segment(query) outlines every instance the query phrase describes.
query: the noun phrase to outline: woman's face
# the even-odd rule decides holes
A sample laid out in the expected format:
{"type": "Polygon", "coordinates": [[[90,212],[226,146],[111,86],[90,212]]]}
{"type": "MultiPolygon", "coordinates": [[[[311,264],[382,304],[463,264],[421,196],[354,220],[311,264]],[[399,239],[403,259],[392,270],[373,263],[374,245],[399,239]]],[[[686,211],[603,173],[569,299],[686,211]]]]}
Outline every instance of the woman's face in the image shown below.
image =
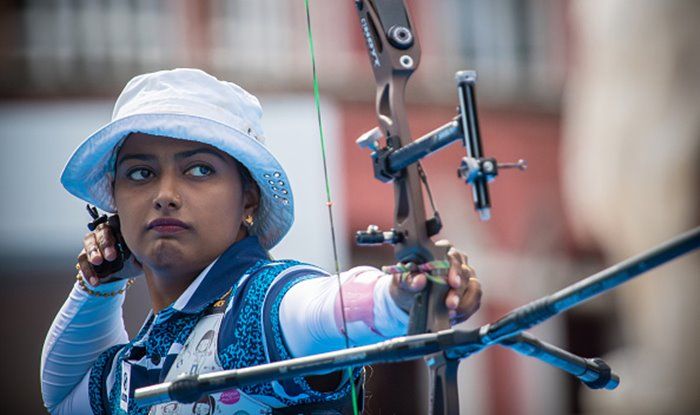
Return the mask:
{"type": "Polygon", "coordinates": [[[239,171],[235,160],[227,154],[206,144],[138,133],[133,133],[127,137],[117,156],[114,189],[114,197],[121,223],[122,233],[129,248],[143,265],[155,270],[183,273],[198,272],[209,264],[234,242],[246,236],[241,224],[246,214],[253,214],[259,198],[252,188],[244,192],[239,171]]]}

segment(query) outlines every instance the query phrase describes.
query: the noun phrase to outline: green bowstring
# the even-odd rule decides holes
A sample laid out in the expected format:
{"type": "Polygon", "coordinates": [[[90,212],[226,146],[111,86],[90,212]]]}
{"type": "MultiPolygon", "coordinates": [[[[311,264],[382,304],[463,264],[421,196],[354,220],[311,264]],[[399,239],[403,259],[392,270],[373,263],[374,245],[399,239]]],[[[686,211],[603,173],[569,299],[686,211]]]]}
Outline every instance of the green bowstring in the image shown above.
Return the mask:
{"type": "MultiPolygon", "coordinates": [[[[331,231],[332,245],[334,259],[335,271],[338,279],[340,302],[346,348],[350,348],[350,344],[348,334],[341,280],[340,279],[340,269],[338,257],[332,206],[333,206],[330,189],[330,183],[327,165],[326,146],[323,130],[320,103],[319,86],[316,67],[314,45],[312,34],[309,3],[309,0],[305,0],[305,5],[307,26],[308,40],[311,58],[313,81],[314,98],[317,116],[322,157],[326,192],[326,203],[328,210],[331,231]]],[[[349,381],[351,385],[351,389],[353,409],[355,415],[359,414],[356,389],[354,379],[352,375],[352,368],[348,367],[347,369],[349,381]]]]}

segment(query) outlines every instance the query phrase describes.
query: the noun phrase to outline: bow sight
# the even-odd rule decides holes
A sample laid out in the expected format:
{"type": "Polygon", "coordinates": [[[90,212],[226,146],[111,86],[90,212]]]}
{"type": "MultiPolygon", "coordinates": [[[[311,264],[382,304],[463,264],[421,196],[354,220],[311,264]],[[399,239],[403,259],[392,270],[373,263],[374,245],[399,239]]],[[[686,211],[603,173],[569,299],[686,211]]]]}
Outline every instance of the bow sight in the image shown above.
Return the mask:
{"type": "MultiPolygon", "coordinates": [[[[381,127],[376,127],[360,136],[356,141],[359,147],[370,149],[375,178],[383,182],[395,182],[397,206],[405,206],[408,212],[411,201],[418,203],[420,189],[411,184],[404,185],[400,181],[411,182],[409,175],[416,174],[407,168],[414,166],[422,183],[427,187],[434,213],[434,217],[425,221],[425,236],[430,237],[436,235],[442,227],[440,217],[434,206],[425,175],[420,167],[419,161],[456,141],[460,141],[467,151],[456,172],[473,190],[473,202],[481,220],[489,220],[491,206],[488,185],[498,174],[500,169],[511,168],[526,169],[527,163],[522,159],[514,163],[498,163],[495,158],[485,157],[481,141],[476,103],[475,87],[477,76],[475,71],[458,71],[455,77],[459,101],[458,114],[454,119],[420,138],[412,141],[405,118],[404,103],[404,93],[406,82],[419,63],[420,50],[417,38],[410,29],[413,27],[403,1],[391,0],[364,1],[358,0],[355,3],[360,15],[360,23],[377,84],[377,113],[381,127]]],[[[406,240],[406,233],[411,229],[401,229],[401,225],[388,231],[381,231],[376,225],[370,225],[366,231],[357,231],[356,241],[359,245],[400,244],[406,240]]],[[[429,260],[424,255],[421,260],[429,260]]]]}
{"type": "MultiPolygon", "coordinates": [[[[400,177],[404,169],[456,141],[460,141],[465,148],[467,156],[463,157],[457,170],[457,175],[473,188],[473,202],[481,220],[489,220],[491,206],[488,183],[494,180],[500,169],[516,168],[523,171],[527,168],[527,162],[521,159],[513,163],[498,163],[494,157],[485,157],[481,141],[475,95],[476,71],[458,71],[455,76],[459,98],[458,115],[451,121],[408,144],[399,148],[394,148],[389,144],[392,140],[387,139],[384,145],[380,145],[382,134],[378,126],[362,135],[355,141],[360,147],[372,150],[371,154],[375,178],[386,183],[400,177]]],[[[381,240],[377,238],[379,230],[374,226],[366,231],[357,232],[357,244],[366,245],[381,243],[396,243],[402,240],[401,235],[394,234],[381,240]]],[[[432,236],[439,232],[439,228],[429,224],[428,234],[432,236]]]]}

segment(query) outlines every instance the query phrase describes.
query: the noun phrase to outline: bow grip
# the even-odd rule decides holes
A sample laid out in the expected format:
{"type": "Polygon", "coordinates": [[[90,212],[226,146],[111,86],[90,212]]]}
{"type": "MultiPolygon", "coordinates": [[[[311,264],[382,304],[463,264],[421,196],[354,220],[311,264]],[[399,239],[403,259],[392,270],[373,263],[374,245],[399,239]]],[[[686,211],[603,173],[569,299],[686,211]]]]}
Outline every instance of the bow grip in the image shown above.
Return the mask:
{"type": "Polygon", "coordinates": [[[410,312],[408,332],[409,335],[430,332],[436,332],[450,328],[450,324],[448,310],[445,304],[445,299],[450,287],[445,283],[437,283],[428,279],[426,288],[422,291],[416,294],[414,302],[410,312]]]}

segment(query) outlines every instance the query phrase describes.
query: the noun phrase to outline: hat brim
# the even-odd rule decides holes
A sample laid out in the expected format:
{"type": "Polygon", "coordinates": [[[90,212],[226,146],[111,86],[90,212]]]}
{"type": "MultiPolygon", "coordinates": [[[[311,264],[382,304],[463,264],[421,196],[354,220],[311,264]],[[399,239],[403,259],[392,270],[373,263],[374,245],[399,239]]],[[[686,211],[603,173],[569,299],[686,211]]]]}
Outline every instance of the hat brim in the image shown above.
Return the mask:
{"type": "Polygon", "coordinates": [[[286,174],[280,163],[266,147],[248,134],[211,119],[183,114],[138,114],[115,120],[98,130],[86,139],[74,152],[68,161],[61,176],[61,183],[71,194],[110,213],[117,212],[113,196],[114,163],[115,150],[128,134],[138,132],[148,134],[204,143],[213,146],[230,155],[246,167],[260,188],[260,203],[255,216],[255,222],[250,231],[259,238],[261,246],[268,250],[280,241],[292,226],[294,216],[292,191],[286,174]]]}

